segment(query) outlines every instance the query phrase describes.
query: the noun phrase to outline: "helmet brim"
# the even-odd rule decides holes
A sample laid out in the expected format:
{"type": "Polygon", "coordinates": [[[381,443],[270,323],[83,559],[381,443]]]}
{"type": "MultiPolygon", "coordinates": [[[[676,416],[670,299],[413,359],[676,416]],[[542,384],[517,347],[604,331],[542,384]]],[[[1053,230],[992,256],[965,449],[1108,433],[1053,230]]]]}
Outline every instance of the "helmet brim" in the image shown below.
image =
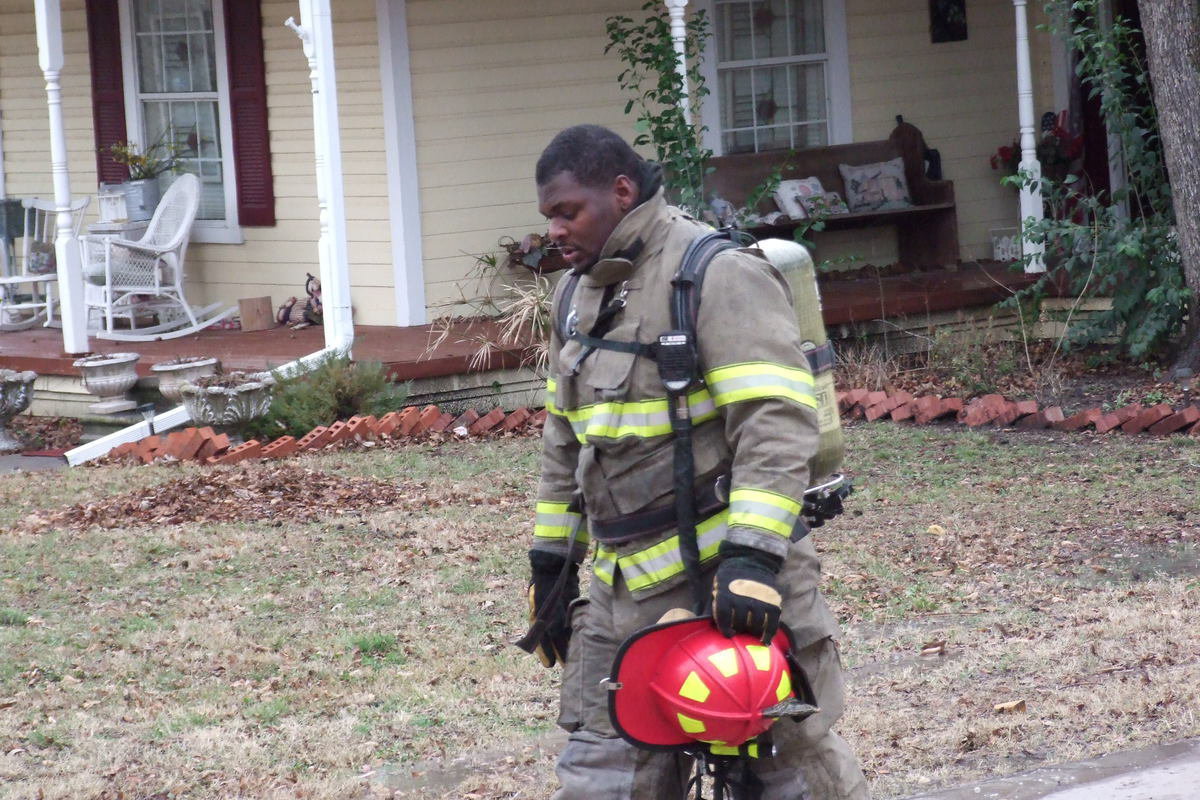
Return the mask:
{"type": "MultiPolygon", "coordinates": [[[[682,732],[677,722],[664,715],[649,677],[667,652],[679,642],[698,632],[716,628],[711,617],[705,616],[657,624],[638,630],[622,643],[615,657],[609,681],[610,689],[608,698],[610,719],[617,733],[635,747],[648,750],[675,750],[697,747],[700,743],[682,732]]],[[[785,655],[793,649],[792,635],[785,625],[781,624],[771,644],[780,648],[785,655]]]]}

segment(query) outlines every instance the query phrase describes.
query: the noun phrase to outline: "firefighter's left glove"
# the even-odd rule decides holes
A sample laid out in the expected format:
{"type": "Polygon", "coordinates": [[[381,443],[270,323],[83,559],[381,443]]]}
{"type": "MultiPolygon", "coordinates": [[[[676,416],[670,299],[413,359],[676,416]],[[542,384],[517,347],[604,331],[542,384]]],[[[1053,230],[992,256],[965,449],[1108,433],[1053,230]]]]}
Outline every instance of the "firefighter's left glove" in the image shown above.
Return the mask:
{"type": "Polygon", "coordinates": [[[547,668],[552,667],[557,663],[565,664],[571,631],[568,607],[579,595],[578,563],[572,562],[568,565],[565,557],[547,551],[535,549],[529,552],[531,576],[528,592],[530,623],[538,624],[539,619],[543,626],[533,651],[547,668]],[[556,588],[565,567],[568,571],[560,591],[554,597],[556,588]]]}
{"type": "Polygon", "coordinates": [[[779,626],[782,598],[777,577],[783,559],[755,548],[723,542],[720,551],[723,557],[714,576],[712,613],[717,626],[724,636],[732,636],[737,633],[747,633],[768,644],[774,636],[779,626]]]}

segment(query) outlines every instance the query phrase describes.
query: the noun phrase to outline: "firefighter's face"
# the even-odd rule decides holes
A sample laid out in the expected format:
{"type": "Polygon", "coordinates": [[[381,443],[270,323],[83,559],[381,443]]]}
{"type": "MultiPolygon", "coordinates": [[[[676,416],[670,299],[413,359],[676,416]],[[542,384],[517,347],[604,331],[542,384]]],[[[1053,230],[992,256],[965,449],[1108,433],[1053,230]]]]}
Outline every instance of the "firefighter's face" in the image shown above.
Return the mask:
{"type": "Polygon", "coordinates": [[[606,242],[619,222],[635,205],[639,187],[625,175],[618,176],[610,186],[591,187],[580,184],[570,171],[562,171],[538,187],[539,209],[549,224],[548,232],[551,241],[559,247],[566,261],[575,269],[586,269],[597,261],[606,242]]]}

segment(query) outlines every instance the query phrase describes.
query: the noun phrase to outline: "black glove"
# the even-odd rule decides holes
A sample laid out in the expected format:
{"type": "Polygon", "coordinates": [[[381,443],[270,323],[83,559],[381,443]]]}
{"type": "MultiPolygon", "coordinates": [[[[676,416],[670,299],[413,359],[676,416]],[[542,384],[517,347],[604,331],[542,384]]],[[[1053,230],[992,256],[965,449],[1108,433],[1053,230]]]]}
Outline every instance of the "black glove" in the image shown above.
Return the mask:
{"type": "Polygon", "coordinates": [[[723,542],[719,550],[724,559],[717,568],[713,586],[713,617],[721,633],[727,637],[739,633],[748,633],[769,644],[779,625],[782,598],[778,585],[777,575],[783,559],[756,548],[723,542]]]}
{"type": "Polygon", "coordinates": [[[567,566],[565,557],[547,551],[535,549],[530,551],[531,578],[528,590],[530,622],[536,625],[540,622],[544,626],[533,650],[546,668],[552,667],[557,663],[565,663],[571,631],[568,610],[570,603],[579,596],[578,564],[574,562],[567,566]],[[565,567],[568,571],[561,589],[555,598],[555,590],[565,567]]]}

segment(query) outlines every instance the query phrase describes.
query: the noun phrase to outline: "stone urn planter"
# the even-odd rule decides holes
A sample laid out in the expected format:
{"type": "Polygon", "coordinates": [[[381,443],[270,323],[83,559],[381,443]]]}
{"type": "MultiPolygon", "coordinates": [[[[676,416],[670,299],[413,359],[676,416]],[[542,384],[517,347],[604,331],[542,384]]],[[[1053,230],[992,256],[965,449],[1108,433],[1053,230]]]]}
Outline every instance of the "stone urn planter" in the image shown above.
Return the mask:
{"type": "Polygon", "coordinates": [[[89,410],[101,414],[110,414],[130,410],[136,407],[138,403],[124,396],[137,382],[136,364],[140,356],[136,353],[114,353],[83,357],[73,362],[74,366],[81,371],[84,385],[88,392],[101,398],[100,402],[90,405],[89,410]]]}
{"type": "Polygon", "coordinates": [[[180,385],[181,400],[196,425],[217,426],[236,426],[266,414],[271,404],[273,391],[276,381],[269,373],[251,373],[233,372],[222,375],[213,375],[180,385]]]}
{"type": "Polygon", "coordinates": [[[32,398],[32,388],[38,374],[31,371],[20,372],[8,369],[0,369],[0,454],[16,452],[22,449],[22,446],[9,430],[8,425],[15,416],[28,408],[32,398]]]}
{"type": "Polygon", "coordinates": [[[160,393],[166,400],[177,403],[181,401],[180,387],[184,383],[193,383],[202,378],[221,372],[220,360],[212,357],[181,357],[152,365],[150,370],[158,377],[159,383],[158,388],[160,393]]]}

